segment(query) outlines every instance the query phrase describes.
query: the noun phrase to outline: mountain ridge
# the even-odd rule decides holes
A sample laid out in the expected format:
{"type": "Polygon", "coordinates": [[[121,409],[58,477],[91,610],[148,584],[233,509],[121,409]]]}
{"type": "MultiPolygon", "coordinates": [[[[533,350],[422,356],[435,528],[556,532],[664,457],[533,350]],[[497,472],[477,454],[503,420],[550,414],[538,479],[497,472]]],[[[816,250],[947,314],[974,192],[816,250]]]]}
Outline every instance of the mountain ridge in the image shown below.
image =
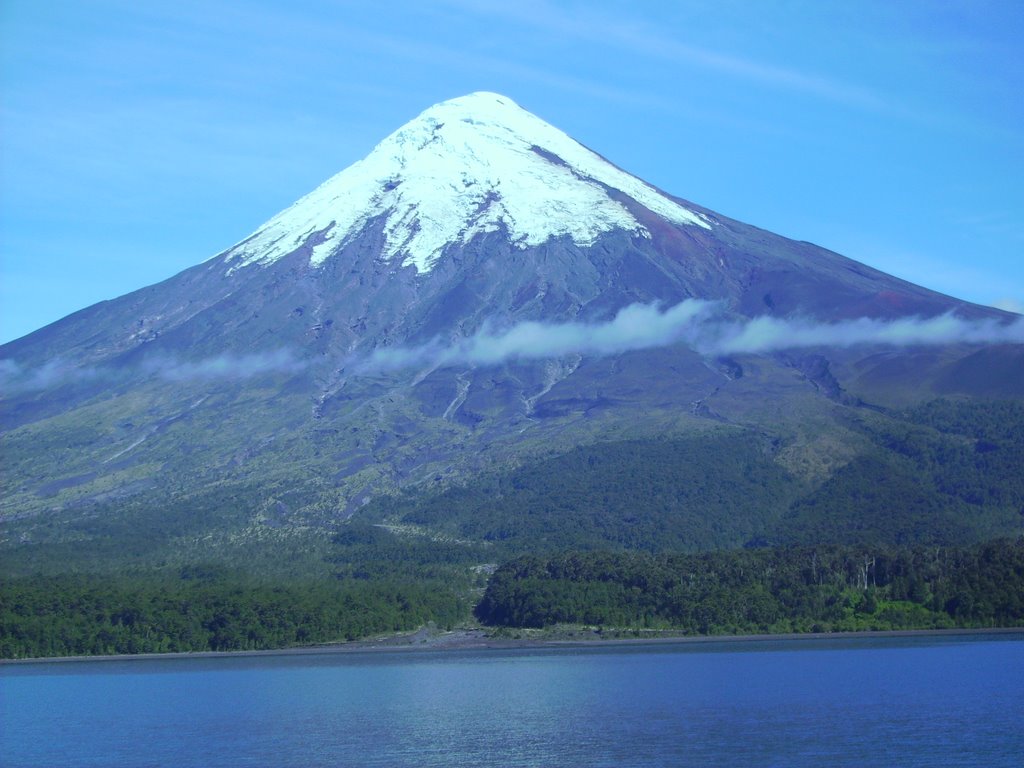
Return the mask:
{"type": "MultiPolygon", "coordinates": [[[[786,239],[653,189],[549,126],[609,180],[630,178],[642,191],[619,189],[566,171],[572,161],[514,132],[516,167],[473,177],[480,191],[442,184],[449,198],[431,201],[451,216],[437,223],[443,238],[417,241],[411,217],[425,214],[410,178],[393,185],[393,166],[374,166],[357,188],[373,192],[344,222],[282,212],[239,244],[160,283],[85,309],[0,348],[0,431],[10,470],[1,481],[5,547],[20,541],[66,541],[99,515],[128,526],[151,506],[177,510],[163,535],[168,546],[210,546],[202,536],[277,541],[293,531],[332,531],[375,498],[407,488],[472,481],[480,472],[520,466],[541,456],[624,440],[696,435],[722,425],[776,446],[770,456],[822,482],[874,445],[854,423],[863,412],[897,420],[900,410],[940,396],[1024,398],[1024,322],[999,310],[972,305],[908,283],[811,244],[786,239]],[[543,199],[550,222],[520,230],[511,199],[489,196],[500,180],[540,170],[599,206],[589,223],[543,199]]],[[[458,119],[437,131],[473,147],[484,128],[458,119]]],[[[430,109],[407,125],[429,136],[457,99],[430,109]]],[[[460,179],[465,167],[429,156],[434,179],[460,179]]]]}

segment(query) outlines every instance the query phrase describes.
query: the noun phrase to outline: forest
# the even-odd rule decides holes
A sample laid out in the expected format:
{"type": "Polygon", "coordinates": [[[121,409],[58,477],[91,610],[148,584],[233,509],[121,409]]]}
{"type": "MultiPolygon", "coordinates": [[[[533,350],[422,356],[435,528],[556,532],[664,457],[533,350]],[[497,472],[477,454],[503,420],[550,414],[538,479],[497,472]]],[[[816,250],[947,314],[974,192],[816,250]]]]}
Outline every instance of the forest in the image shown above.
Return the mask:
{"type": "Polygon", "coordinates": [[[215,568],[184,568],[176,580],[57,577],[8,580],[0,584],[0,658],[272,649],[346,641],[418,628],[431,620],[444,629],[468,623],[471,610],[482,625],[493,627],[540,628],[566,624],[615,629],[664,629],[687,635],[812,632],[1024,626],[1024,539],[994,541],[970,547],[924,547],[881,549],[833,546],[764,548],[692,554],[594,551],[518,557],[497,568],[475,609],[464,584],[442,579],[414,581],[381,574],[343,574],[334,582],[294,582],[270,587],[215,568]]]}
{"type": "Polygon", "coordinates": [[[797,546],[690,554],[625,552],[579,552],[546,557],[524,556],[506,563],[495,572],[475,614],[483,624],[497,626],[541,628],[561,624],[624,628],[672,629],[687,634],[733,634],[1024,626],[1024,539],[994,541],[971,547],[922,547],[887,549],[833,546],[797,546]]]}
{"type": "Polygon", "coordinates": [[[240,576],[188,568],[177,581],[162,579],[51,577],[41,580],[18,579],[0,583],[0,658],[14,658],[205,651],[261,650],[349,641],[373,635],[414,629],[430,621],[449,627],[465,618],[471,606],[444,585],[428,581],[416,583],[383,580],[328,583],[292,583],[276,586],[260,585],[240,576]]]}

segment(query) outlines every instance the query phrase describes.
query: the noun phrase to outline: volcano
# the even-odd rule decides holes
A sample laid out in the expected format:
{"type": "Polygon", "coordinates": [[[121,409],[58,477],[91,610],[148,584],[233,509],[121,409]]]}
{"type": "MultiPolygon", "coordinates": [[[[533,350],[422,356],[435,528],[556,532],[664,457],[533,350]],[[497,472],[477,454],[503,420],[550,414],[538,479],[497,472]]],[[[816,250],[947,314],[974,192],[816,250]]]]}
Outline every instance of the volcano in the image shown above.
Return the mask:
{"type": "MultiPolygon", "coordinates": [[[[1024,398],[1024,324],[1014,315],[935,293],[816,246],[774,235],[653,188],[497,93],[475,93],[433,106],[381,142],[367,157],[341,172],[227,250],[161,283],[85,309],[0,348],[4,385],[0,413],[4,454],[2,514],[7,548],[65,546],[74,541],[125,541],[144,529],[146,552],[184,551],[242,540],[282,540],[296,531],[332,530],[396,493],[439,493],[567,455],[581,447],[735,435],[806,494],[831,482],[878,442],[863,430],[939,397],[965,402],[1024,398]]],[[[723,543],[738,544],[761,532],[752,528],[723,543]]],[[[1011,514],[1000,530],[1020,524],[1011,514]]]]}

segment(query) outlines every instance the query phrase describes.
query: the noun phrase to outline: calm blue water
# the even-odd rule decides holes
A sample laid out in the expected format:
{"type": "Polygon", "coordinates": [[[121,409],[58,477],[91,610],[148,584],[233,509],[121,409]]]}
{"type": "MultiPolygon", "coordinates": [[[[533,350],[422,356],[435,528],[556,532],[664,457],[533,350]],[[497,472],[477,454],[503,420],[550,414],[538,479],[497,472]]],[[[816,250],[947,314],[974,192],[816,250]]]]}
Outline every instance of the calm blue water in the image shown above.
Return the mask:
{"type": "Polygon", "coordinates": [[[335,654],[236,658],[97,661],[0,667],[0,765],[9,766],[737,766],[1021,766],[1024,744],[1024,633],[1011,636],[738,642],[621,648],[335,654]]]}

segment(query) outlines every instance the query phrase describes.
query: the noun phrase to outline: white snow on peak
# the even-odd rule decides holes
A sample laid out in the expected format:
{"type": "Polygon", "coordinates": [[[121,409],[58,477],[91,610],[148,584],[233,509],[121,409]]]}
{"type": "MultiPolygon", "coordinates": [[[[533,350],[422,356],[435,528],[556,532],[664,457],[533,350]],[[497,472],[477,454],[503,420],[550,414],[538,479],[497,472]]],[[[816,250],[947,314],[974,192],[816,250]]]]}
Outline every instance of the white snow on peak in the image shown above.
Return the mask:
{"type": "Polygon", "coordinates": [[[676,224],[710,228],[710,219],[672,201],[647,184],[622,171],[502,95],[479,92],[434,105],[381,142],[367,157],[347,168],[279,214],[225,254],[232,270],[254,263],[270,264],[310,241],[312,266],[319,265],[371,220],[383,216],[386,259],[400,259],[403,266],[413,265],[421,272],[429,271],[449,244],[467,242],[476,235],[505,228],[513,243],[522,248],[539,245],[554,237],[568,236],[579,245],[591,245],[601,233],[620,228],[645,237],[650,235],[623,204],[611,198],[605,187],[619,190],[652,211],[676,224]]]}

